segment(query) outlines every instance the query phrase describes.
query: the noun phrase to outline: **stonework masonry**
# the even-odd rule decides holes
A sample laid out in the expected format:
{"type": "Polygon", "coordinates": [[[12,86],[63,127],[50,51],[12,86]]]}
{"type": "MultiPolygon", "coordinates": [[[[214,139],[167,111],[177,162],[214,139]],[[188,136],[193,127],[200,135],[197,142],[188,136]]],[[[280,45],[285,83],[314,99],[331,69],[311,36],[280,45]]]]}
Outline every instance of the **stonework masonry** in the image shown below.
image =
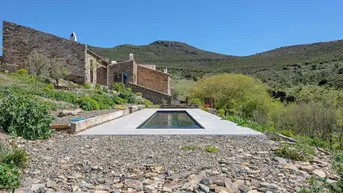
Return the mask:
{"type": "Polygon", "coordinates": [[[143,94],[141,95],[145,98],[149,100],[155,104],[171,104],[172,96],[159,92],[156,91],[145,87],[140,86],[140,85],[129,83],[128,85],[132,90],[134,93],[139,92],[143,94]]]}
{"type": "Polygon", "coordinates": [[[104,85],[102,86],[107,86],[107,71],[106,67],[102,66],[101,66],[97,68],[96,71],[96,75],[97,79],[96,80],[97,84],[104,85]]]}
{"type": "Polygon", "coordinates": [[[128,61],[122,62],[108,65],[107,68],[108,72],[107,76],[108,74],[107,80],[108,78],[108,87],[111,88],[116,81],[115,80],[115,75],[124,74],[128,74],[129,76],[128,82],[135,83],[136,83],[136,79],[137,75],[136,72],[138,71],[133,69],[138,65],[133,61],[131,60],[128,61]]]}
{"type": "Polygon", "coordinates": [[[138,65],[137,74],[137,84],[147,88],[151,88],[152,89],[163,93],[170,94],[169,82],[170,78],[168,74],[164,73],[159,71],[153,70],[144,66],[138,65]]]}
{"type": "Polygon", "coordinates": [[[55,36],[50,34],[38,31],[27,27],[4,21],[3,24],[3,52],[4,62],[11,64],[16,64],[20,68],[27,68],[27,59],[30,53],[34,50],[44,54],[48,57],[56,57],[62,59],[70,74],[66,79],[73,81],[80,84],[84,84],[86,79],[90,78],[86,76],[86,68],[85,64],[86,60],[86,45],[76,42],[55,36]]]}

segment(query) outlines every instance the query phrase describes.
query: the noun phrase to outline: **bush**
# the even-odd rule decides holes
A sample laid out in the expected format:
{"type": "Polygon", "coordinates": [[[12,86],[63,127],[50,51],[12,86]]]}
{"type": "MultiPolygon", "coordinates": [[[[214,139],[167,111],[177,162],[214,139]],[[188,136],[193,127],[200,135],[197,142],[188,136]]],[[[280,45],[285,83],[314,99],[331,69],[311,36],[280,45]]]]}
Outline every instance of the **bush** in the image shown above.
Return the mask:
{"type": "Polygon", "coordinates": [[[191,104],[196,105],[203,106],[204,104],[204,102],[198,98],[192,98],[190,101],[191,104]]]}
{"type": "Polygon", "coordinates": [[[294,138],[294,135],[291,130],[281,130],[280,134],[284,135],[288,137],[294,138]]]}
{"type": "Polygon", "coordinates": [[[118,95],[119,97],[124,99],[129,103],[133,104],[136,103],[136,99],[135,95],[131,92],[125,91],[127,92],[122,92],[118,95]]]}
{"type": "Polygon", "coordinates": [[[43,91],[48,92],[49,92],[55,88],[53,84],[50,84],[46,85],[43,89],[43,91]]]}
{"type": "Polygon", "coordinates": [[[281,145],[276,151],[275,154],[280,157],[288,158],[297,161],[308,161],[312,160],[312,155],[316,155],[315,154],[314,148],[306,144],[298,143],[294,145],[285,144],[281,145]]]}
{"type": "Polygon", "coordinates": [[[190,145],[183,145],[185,146],[181,146],[180,149],[186,151],[192,151],[200,149],[198,146],[190,145]]]}
{"type": "Polygon", "coordinates": [[[15,71],[17,72],[14,72],[20,75],[28,75],[29,73],[27,69],[22,68],[15,71]]]}
{"type": "Polygon", "coordinates": [[[206,152],[213,153],[219,153],[220,151],[220,149],[214,146],[208,145],[204,147],[204,151],[206,152]]]}
{"type": "Polygon", "coordinates": [[[92,86],[88,83],[87,83],[82,86],[86,89],[90,89],[91,87],[92,86]]]}
{"type": "Polygon", "coordinates": [[[35,100],[24,95],[17,95],[11,94],[5,97],[0,105],[0,125],[5,131],[9,133],[13,136],[21,136],[26,139],[44,139],[50,137],[53,131],[50,127],[53,118],[49,112],[47,107],[36,101],[35,100]]]}
{"type": "Polygon", "coordinates": [[[28,161],[30,160],[29,155],[26,151],[26,150],[15,149],[12,153],[6,156],[2,161],[3,163],[14,166],[20,168],[24,168],[28,166],[28,161]]]}
{"type": "Polygon", "coordinates": [[[126,90],[125,85],[122,83],[116,83],[113,85],[113,89],[118,92],[125,92],[126,90]]]}
{"type": "Polygon", "coordinates": [[[154,104],[150,101],[146,99],[143,99],[144,103],[146,108],[153,105],[154,104]]]}
{"type": "Polygon", "coordinates": [[[113,97],[109,95],[103,94],[95,94],[97,95],[92,95],[92,97],[91,98],[95,100],[99,104],[99,108],[102,109],[109,109],[113,108],[113,107],[115,104],[113,97]]]}
{"type": "Polygon", "coordinates": [[[113,97],[113,100],[115,104],[119,104],[122,105],[127,103],[127,100],[119,97],[120,96],[116,95],[113,97]]]}
{"type": "Polygon", "coordinates": [[[100,90],[103,91],[100,85],[101,84],[96,84],[95,87],[96,90],[100,90]]]}
{"type": "Polygon", "coordinates": [[[14,168],[6,164],[0,164],[0,189],[9,189],[13,190],[19,187],[20,185],[20,174],[18,169],[16,168],[14,168]]]}
{"type": "Polygon", "coordinates": [[[217,109],[217,114],[223,117],[224,115],[225,117],[225,110],[223,109],[219,109],[218,111],[217,109]]]}
{"type": "Polygon", "coordinates": [[[236,114],[249,118],[252,117],[255,111],[268,112],[269,107],[272,100],[268,93],[267,86],[260,81],[251,77],[240,74],[221,74],[206,78],[196,82],[194,86],[191,90],[191,98],[197,99],[201,99],[209,97],[215,100],[215,105],[217,109],[223,109],[229,112],[236,112],[236,114]]]}
{"type": "Polygon", "coordinates": [[[142,93],[138,92],[137,91],[136,96],[141,96],[142,98],[142,93]]]}
{"type": "Polygon", "coordinates": [[[81,109],[88,111],[95,110],[99,110],[100,108],[100,107],[97,101],[93,99],[89,96],[83,96],[85,97],[81,97],[78,101],[78,103],[81,109]]]}

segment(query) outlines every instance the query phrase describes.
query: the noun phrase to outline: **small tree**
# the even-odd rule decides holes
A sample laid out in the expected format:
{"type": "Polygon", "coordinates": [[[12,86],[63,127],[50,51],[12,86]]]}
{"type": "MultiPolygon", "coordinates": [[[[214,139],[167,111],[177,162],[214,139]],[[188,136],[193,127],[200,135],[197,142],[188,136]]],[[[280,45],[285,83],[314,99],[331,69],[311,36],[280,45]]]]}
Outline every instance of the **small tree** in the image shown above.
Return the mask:
{"type": "Polygon", "coordinates": [[[46,72],[48,68],[49,60],[44,54],[39,53],[35,50],[31,52],[28,58],[28,64],[30,72],[30,73],[34,75],[36,80],[36,88],[38,91],[38,77],[46,72]]]}
{"type": "Polygon", "coordinates": [[[50,77],[56,80],[56,86],[59,86],[59,80],[65,78],[69,73],[68,69],[62,65],[62,61],[59,59],[54,57],[50,59],[50,77]]]}

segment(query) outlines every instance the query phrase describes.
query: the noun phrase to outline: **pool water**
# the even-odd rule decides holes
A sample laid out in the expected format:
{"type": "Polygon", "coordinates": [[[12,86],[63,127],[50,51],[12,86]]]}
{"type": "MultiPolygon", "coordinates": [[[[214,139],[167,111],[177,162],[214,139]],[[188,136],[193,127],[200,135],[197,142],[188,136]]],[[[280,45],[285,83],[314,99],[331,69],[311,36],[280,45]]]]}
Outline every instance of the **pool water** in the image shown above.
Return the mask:
{"type": "Polygon", "coordinates": [[[203,129],[203,127],[198,123],[185,111],[157,111],[157,112],[153,114],[150,118],[141,124],[137,129],[203,129]]]}

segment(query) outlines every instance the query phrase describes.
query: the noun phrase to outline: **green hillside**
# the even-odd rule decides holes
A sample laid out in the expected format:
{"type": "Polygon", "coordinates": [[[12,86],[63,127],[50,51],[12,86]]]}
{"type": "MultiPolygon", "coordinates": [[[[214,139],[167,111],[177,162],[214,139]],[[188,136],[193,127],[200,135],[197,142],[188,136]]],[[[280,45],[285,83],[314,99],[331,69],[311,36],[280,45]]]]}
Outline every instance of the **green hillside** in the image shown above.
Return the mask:
{"type": "Polygon", "coordinates": [[[107,48],[89,47],[94,51],[112,60],[120,61],[128,59],[128,53],[135,53],[135,60],[141,63],[148,63],[155,64],[159,67],[167,67],[171,69],[181,69],[183,70],[211,72],[228,72],[252,68],[276,67],[277,66],[290,65],[300,63],[313,63],[330,61],[343,60],[343,40],[338,41],[324,42],[318,43],[290,46],[282,47],[269,51],[253,55],[241,57],[221,54],[201,50],[184,43],[169,41],[156,41],[148,45],[139,46],[129,45],[122,45],[112,48],[107,48]]]}

